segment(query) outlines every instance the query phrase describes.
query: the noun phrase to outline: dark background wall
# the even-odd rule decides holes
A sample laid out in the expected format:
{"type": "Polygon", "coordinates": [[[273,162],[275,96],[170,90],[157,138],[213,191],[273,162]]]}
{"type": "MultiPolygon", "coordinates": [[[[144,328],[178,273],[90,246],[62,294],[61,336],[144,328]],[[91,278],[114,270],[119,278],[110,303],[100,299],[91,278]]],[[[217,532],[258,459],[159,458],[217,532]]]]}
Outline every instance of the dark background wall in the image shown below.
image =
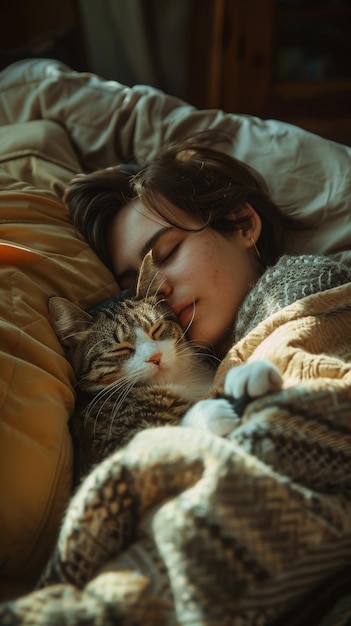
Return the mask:
{"type": "Polygon", "coordinates": [[[78,71],[91,71],[127,85],[139,83],[149,84],[182,98],[201,108],[214,107],[233,112],[282,119],[346,144],[351,144],[351,0],[29,0],[1,0],[2,19],[0,25],[0,68],[19,58],[38,56],[59,58],[78,71]]]}

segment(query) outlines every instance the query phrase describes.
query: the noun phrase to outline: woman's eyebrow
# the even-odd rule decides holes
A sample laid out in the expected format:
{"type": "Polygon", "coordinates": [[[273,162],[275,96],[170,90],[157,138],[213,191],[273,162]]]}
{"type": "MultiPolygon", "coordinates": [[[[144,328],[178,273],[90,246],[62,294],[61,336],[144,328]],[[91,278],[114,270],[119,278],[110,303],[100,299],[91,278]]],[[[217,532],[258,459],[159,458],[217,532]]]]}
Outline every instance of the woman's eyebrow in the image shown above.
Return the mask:
{"type": "MultiPolygon", "coordinates": [[[[142,248],[140,255],[140,259],[142,260],[146,254],[150,251],[161,237],[166,233],[176,229],[172,226],[167,226],[162,228],[161,228],[152,235],[147,241],[142,248]]],[[[132,269],[127,269],[116,276],[116,280],[119,285],[136,278],[137,271],[132,269]]]]}
{"type": "Polygon", "coordinates": [[[160,238],[166,233],[172,230],[174,230],[174,226],[167,226],[160,229],[153,234],[147,241],[144,245],[141,252],[141,258],[145,258],[144,257],[155,245],[160,238]]]}

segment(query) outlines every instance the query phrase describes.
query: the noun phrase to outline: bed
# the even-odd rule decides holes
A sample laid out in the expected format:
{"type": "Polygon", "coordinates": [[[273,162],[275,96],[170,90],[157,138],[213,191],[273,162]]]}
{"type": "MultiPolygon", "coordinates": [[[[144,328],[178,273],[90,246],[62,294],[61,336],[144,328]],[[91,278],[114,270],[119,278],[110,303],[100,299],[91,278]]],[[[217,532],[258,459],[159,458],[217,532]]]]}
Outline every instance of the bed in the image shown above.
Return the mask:
{"type": "MultiPolygon", "coordinates": [[[[74,174],[133,160],[142,165],[150,160],[162,145],[178,137],[212,127],[232,135],[221,147],[263,173],[275,202],[290,208],[306,227],[289,239],[287,253],[332,253],[351,265],[351,149],[285,123],[215,110],[202,111],[146,85],[128,87],[92,74],[78,73],[57,61],[38,59],[18,62],[0,73],[0,356],[0,525],[1,602],[0,624],[86,624],[287,625],[342,626],[351,618],[351,516],[350,512],[351,442],[351,386],[346,375],[337,389],[315,388],[313,397],[291,391],[273,405],[255,405],[249,417],[269,425],[272,414],[299,420],[306,437],[293,463],[281,464],[279,437],[261,452],[247,435],[226,440],[211,435],[176,427],[146,431],[94,470],[69,509],[60,539],[62,562],[46,573],[46,585],[34,588],[55,546],[65,511],[71,498],[73,449],[67,423],[74,408],[74,377],[48,319],[48,298],[59,294],[88,309],[116,294],[119,289],[112,274],[75,232],[61,195],[74,174]],[[313,428],[323,419],[323,482],[300,460],[321,453],[320,437],[307,449],[313,428]],[[106,507],[97,511],[94,537],[85,533],[84,518],[98,484],[106,493],[106,507]],[[78,548],[71,545],[73,528],[79,529],[78,548]],[[122,506],[126,501],[134,512],[131,516],[122,506]]],[[[286,342],[294,343],[298,330],[292,321],[322,315],[351,346],[350,284],[333,291],[328,301],[308,300],[273,321],[281,328],[290,324],[286,342]]],[[[269,321],[233,357],[255,350],[259,332],[263,338],[273,330],[269,321]]],[[[285,457],[291,459],[296,451],[293,439],[285,457]]]]}

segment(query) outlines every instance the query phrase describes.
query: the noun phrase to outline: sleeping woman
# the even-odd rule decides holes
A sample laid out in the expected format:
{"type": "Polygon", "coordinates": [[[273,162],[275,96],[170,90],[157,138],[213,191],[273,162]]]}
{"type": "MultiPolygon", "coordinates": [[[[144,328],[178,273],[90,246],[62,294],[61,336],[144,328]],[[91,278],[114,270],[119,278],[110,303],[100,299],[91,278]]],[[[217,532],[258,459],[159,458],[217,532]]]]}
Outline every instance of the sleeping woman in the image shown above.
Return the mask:
{"type": "MultiPolygon", "coordinates": [[[[143,258],[150,249],[157,268],[161,292],[187,332],[188,341],[208,347],[222,363],[211,396],[244,397],[255,398],[278,390],[284,385],[293,386],[309,378],[317,379],[320,386],[323,375],[320,365],[305,363],[292,375],[286,362],[280,358],[278,349],[257,352],[256,347],[247,351],[244,359],[240,356],[240,341],[266,319],[302,299],[350,282],[351,270],[331,257],[309,255],[291,256],[284,254],[286,235],[290,230],[299,228],[298,223],[282,213],[272,200],[260,175],[243,163],[212,148],[200,136],[167,147],[144,169],[135,173],[133,165],[119,166],[76,177],[67,189],[65,198],[77,229],[114,273],[121,288],[131,287],[136,279],[143,258]]],[[[233,421],[219,434],[228,434],[237,422],[229,401],[212,401],[211,407],[202,405],[187,415],[186,423],[217,431],[211,418],[211,410],[222,411],[224,416],[233,415],[233,421]]],[[[328,380],[339,377],[333,359],[323,370],[328,380]]],[[[333,347],[338,353],[338,342],[347,340],[343,329],[334,340],[333,347]]]]}

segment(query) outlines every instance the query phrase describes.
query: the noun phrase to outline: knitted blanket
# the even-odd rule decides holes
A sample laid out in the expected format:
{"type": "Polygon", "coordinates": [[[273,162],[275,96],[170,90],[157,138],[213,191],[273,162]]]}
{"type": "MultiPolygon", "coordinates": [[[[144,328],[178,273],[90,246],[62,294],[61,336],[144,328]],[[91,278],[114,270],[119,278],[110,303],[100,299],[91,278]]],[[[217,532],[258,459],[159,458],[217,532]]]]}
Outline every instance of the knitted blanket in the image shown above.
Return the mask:
{"type": "Polygon", "coordinates": [[[262,321],[266,319],[273,314],[301,299],[351,281],[351,271],[350,267],[340,262],[334,256],[316,255],[283,255],[274,266],[268,267],[261,277],[249,292],[241,306],[236,318],[233,337],[233,343],[238,342],[262,321]]]}
{"type": "Polygon", "coordinates": [[[345,626],[351,618],[351,288],[350,282],[303,298],[259,322],[230,352],[217,373],[214,391],[221,393],[226,368],[247,360],[267,358],[275,362],[283,374],[284,388],[277,393],[256,400],[247,406],[240,425],[227,439],[181,427],[154,428],[141,433],[125,448],[115,453],[95,468],[78,490],[67,511],[56,550],[37,591],[15,601],[0,606],[0,624],[41,626],[66,624],[84,626],[121,624],[125,625],[248,626],[345,626]]]}

